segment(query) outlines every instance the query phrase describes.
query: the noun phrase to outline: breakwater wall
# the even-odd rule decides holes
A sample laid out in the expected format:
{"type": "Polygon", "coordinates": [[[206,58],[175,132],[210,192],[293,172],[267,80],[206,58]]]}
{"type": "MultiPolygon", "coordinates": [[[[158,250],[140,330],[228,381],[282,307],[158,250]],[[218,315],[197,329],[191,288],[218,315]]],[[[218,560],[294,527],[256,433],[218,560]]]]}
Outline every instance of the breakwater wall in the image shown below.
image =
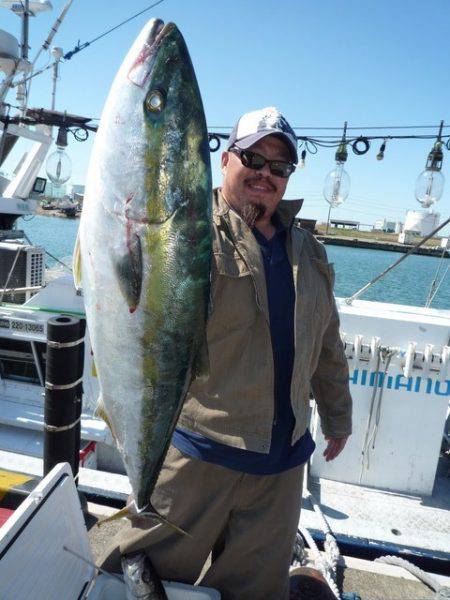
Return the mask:
{"type": "MultiPolygon", "coordinates": [[[[324,235],[319,234],[315,237],[320,241],[327,245],[334,245],[370,249],[406,253],[413,247],[413,245],[403,244],[392,242],[378,241],[363,239],[324,235]]],[[[414,254],[436,257],[442,257],[443,249],[439,247],[431,247],[423,246],[416,249],[414,254]]],[[[449,248],[444,251],[444,258],[450,258],[449,248]]]]}

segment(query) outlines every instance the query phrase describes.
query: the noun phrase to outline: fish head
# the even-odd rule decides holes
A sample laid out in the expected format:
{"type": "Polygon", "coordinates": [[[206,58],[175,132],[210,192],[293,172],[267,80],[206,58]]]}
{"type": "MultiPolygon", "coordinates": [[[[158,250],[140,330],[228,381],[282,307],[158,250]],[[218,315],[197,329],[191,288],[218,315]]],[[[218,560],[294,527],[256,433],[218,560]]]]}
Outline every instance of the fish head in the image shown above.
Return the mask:
{"type": "Polygon", "coordinates": [[[147,218],[152,223],[161,223],[172,217],[176,211],[187,212],[192,216],[195,212],[196,204],[205,197],[205,193],[196,193],[198,186],[211,187],[210,170],[210,157],[207,132],[201,97],[191,60],[183,37],[174,23],[168,23],[160,29],[153,44],[154,58],[148,76],[143,109],[148,136],[147,161],[148,200],[147,207],[147,218]]]}
{"type": "Polygon", "coordinates": [[[115,79],[103,113],[96,141],[102,149],[101,158],[96,165],[103,162],[106,179],[114,192],[106,195],[109,211],[138,225],[164,224],[179,208],[193,208],[194,194],[185,193],[199,186],[211,188],[210,162],[207,130],[200,93],[191,60],[183,37],[175,24],[153,19],[146,24],[129,51],[115,79]]]}

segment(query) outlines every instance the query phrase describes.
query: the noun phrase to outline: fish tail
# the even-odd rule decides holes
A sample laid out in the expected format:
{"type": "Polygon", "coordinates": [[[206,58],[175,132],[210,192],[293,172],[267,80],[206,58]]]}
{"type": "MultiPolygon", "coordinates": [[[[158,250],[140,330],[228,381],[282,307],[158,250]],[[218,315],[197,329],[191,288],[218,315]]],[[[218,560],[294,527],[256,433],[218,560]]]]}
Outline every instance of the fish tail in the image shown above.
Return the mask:
{"type": "Polygon", "coordinates": [[[97,522],[97,526],[123,518],[141,517],[154,519],[166,525],[178,533],[192,538],[192,535],[160,514],[150,503],[145,509],[137,513],[133,507],[127,506],[108,517],[97,522]]]}
{"type": "Polygon", "coordinates": [[[139,513],[139,516],[143,516],[153,518],[158,521],[166,525],[178,533],[192,538],[192,535],[165,517],[160,514],[150,503],[143,512],[139,513]]]}

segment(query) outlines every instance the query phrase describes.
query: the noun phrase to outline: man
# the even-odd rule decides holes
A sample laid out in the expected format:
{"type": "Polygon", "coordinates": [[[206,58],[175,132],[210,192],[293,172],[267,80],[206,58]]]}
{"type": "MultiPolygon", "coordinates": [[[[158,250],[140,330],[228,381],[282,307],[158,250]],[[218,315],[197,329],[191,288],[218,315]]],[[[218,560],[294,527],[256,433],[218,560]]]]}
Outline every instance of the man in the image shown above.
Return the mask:
{"type": "Polygon", "coordinates": [[[288,573],[300,512],[303,466],[315,448],[307,424],[310,388],[314,393],[327,445],[324,456],[331,461],[341,452],[351,431],[351,401],[348,384],[348,369],[338,331],[339,322],[332,291],[333,273],[323,248],[310,233],[292,226],[301,203],[281,201],[298,158],[296,135],[286,120],[274,107],[243,114],[233,130],[222,158],[223,188],[214,191],[213,216],[213,245],[211,305],[207,328],[209,375],[198,376],[191,385],[151,503],[158,511],[193,536],[182,536],[166,526],[136,519],[104,566],[112,567],[114,557],[145,549],[161,578],[194,583],[213,549],[213,560],[200,583],[218,589],[225,600],[282,600],[288,597],[288,573]]]}

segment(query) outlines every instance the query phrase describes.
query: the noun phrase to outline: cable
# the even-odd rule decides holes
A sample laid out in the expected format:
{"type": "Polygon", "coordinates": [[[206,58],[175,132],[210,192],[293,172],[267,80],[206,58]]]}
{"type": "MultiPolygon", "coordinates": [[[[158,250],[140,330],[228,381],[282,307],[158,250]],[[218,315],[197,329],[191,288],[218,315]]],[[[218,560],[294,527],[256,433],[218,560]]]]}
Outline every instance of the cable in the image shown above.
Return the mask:
{"type": "MultiPolygon", "coordinates": [[[[159,0],[115,26],[89,41],[82,44],[78,43],[73,50],[63,55],[64,60],[70,60],[73,56],[107,35],[118,28],[165,1],[166,0],[159,0]]],[[[25,83],[49,69],[52,68],[57,61],[54,61],[49,65],[33,73],[29,76],[18,81],[11,85],[11,87],[17,87],[17,86],[25,83]]]]}
{"type": "MultiPolygon", "coordinates": [[[[359,126],[347,127],[347,130],[374,130],[397,129],[435,129],[439,126],[435,125],[396,125],[394,126],[359,126]]],[[[291,129],[298,130],[337,130],[342,131],[342,126],[338,127],[312,126],[304,127],[306,126],[295,126],[291,129]]],[[[216,125],[211,125],[210,128],[227,129],[232,129],[232,126],[216,125]]],[[[443,128],[450,128],[450,125],[444,125],[443,128]]]]}
{"type": "Polygon", "coordinates": [[[122,22],[106,31],[90,41],[85,43],[80,46],[79,41],[75,49],[63,55],[63,59],[67,60],[71,59],[73,55],[79,52],[117,29],[151,9],[165,1],[163,0],[159,0],[146,8],[130,17],[122,22]]]}
{"type": "MultiPolygon", "coordinates": [[[[70,272],[72,272],[72,268],[68,265],[55,256],[47,250],[45,248],[45,253],[58,263],[65,268],[70,272]]],[[[30,245],[34,245],[26,233],[24,231],[24,238],[27,240],[30,245]]]]}

